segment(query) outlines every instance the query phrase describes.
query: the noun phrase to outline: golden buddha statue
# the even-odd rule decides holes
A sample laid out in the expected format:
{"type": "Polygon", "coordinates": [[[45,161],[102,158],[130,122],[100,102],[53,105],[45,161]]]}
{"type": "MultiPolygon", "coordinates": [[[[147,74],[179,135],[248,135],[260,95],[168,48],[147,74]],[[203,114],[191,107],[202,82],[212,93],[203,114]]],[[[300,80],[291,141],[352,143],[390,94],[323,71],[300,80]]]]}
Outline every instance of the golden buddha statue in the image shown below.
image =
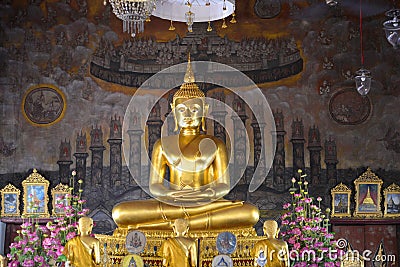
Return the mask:
{"type": "Polygon", "coordinates": [[[173,229],[176,236],[172,238],[170,238],[163,242],[160,251],[160,255],[163,259],[163,266],[168,267],[197,267],[197,244],[196,240],[191,238],[187,237],[188,229],[189,231],[188,221],[185,219],[176,219],[173,225],[173,229]]]}
{"type": "Polygon", "coordinates": [[[92,267],[100,265],[100,244],[99,240],[95,238],[90,236],[93,226],[93,220],[88,217],[81,217],[78,222],[78,226],[79,236],[73,238],[69,240],[65,246],[63,253],[67,258],[67,261],[74,267],[92,267]]]}
{"type": "Polygon", "coordinates": [[[215,230],[252,227],[256,224],[259,218],[259,210],[254,205],[240,201],[231,201],[220,199],[230,192],[230,180],[228,168],[228,156],[225,144],[217,138],[200,132],[201,128],[205,129],[205,116],[208,110],[208,106],[205,102],[205,95],[196,85],[189,57],[187,68],[183,83],[178,91],[174,94],[171,106],[177,129],[180,129],[179,134],[163,137],[155,143],[152,155],[152,165],[150,169],[149,190],[153,197],[158,200],[137,200],[120,203],[115,206],[112,212],[113,218],[119,228],[131,229],[160,230],[169,230],[175,219],[180,218],[186,218],[189,222],[190,229],[194,231],[200,230],[215,230]],[[164,178],[168,168],[169,172],[169,180],[164,178]]]}
{"type": "Polygon", "coordinates": [[[264,234],[267,238],[257,242],[254,246],[252,250],[252,255],[254,258],[254,266],[280,267],[286,267],[290,266],[289,261],[289,251],[287,243],[285,241],[277,239],[279,232],[278,225],[276,221],[272,220],[268,220],[264,222],[263,227],[264,234]]]}

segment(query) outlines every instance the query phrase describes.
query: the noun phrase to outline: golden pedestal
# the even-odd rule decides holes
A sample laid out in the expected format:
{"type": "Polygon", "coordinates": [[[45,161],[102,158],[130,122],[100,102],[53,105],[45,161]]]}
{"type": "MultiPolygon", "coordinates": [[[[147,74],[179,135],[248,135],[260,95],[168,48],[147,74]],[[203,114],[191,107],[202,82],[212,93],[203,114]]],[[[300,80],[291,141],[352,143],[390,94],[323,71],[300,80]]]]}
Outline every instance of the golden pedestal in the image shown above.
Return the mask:
{"type": "MultiPolygon", "coordinates": [[[[235,251],[229,256],[233,259],[234,266],[254,266],[254,260],[251,256],[251,251],[255,243],[265,237],[256,235],[254,228],[242,228],[240,229],[227,229],[216,231],[190,231],[189,236],[198,240],[199,267],[211,267],[213,258],[219,254],[216,245],[216,241],[218,234],[226,231],[233,233],[236,237],[237,242],[235,251]]],[[[126,228],[117,228],[112,236],[104,235],[96,235],[102,245],[102,266],[113,267],[119,267],[124,257],[129,254],[125,247],[126,237],[130,230],[126,228]],[[106,251],[104,248],[106,243],[106,251]]],[[[151,267],[162,267],[162,259],[158,253],[163,242],[168,238],[174,235],[173,231],[140,230],[146,235],[146,245],[144,250],[140,255],[143,259],[145,264],[151,267]]]]}

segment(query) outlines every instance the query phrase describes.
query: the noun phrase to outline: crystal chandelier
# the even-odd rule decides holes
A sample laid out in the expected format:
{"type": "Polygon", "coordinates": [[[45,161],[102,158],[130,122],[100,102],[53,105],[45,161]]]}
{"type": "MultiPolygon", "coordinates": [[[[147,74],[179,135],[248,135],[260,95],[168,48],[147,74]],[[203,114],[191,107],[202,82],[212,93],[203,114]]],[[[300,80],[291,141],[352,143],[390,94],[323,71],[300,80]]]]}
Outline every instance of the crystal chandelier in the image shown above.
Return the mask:
{"type": "Polygon", "coordinates": [[[392,19],[388,20],[383,23],[383,25],[388,42],[396,49],[400,47],[400,23],[399,19],[400,15],[400,9],[393,9],[386,12],[385,15],[392,18],[392,19]]]}
{"type": "MultiPolygon", "coordinates": [[[[358,93],[363,96],[367,95],[370,90],[371,84],[371,75],[370,71],[367,70],[362,67],[362,68],[357,71],[356,73],[357,75],[355,76],[356,88],[358,93]]],[[[361,61],[361,65],[364,66],[364,58],[363,43],[363,39],[362,18],[362,0],[360,0],[360,47],[361,61]]]]}
{"type": "MultiPolygon", "coordinates": [[[[109,0],[112,7],[113,11],[117,18],[121,19],[123,22],[123,31],[129,33],[133,37],[135,37],[137,33],[140,33],[144,31],[144,22],[149,18],[156,6],[156,0],[109,0]]],[[[105,0],[104,3],[105,5],[107,0],[105,0]]]]}

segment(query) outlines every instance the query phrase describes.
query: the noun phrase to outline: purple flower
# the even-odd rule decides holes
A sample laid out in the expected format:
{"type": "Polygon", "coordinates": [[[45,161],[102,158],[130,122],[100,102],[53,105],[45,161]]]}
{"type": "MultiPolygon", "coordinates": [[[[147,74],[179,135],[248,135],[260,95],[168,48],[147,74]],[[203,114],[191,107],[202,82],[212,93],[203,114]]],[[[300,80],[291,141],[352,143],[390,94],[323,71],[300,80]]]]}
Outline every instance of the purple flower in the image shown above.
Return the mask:
{"type": "Polygon", "coordinates": [[[326,238],[331,239],[334,237],[333,234],[329,233],[326,233],[325,236],[326,238]]]}
{"type": "Polygon", "coordinates": [[[43,264],[44,260],[43,256],[40,256],[36,255],[35,257],[34,255],[34,261],[36,262],[40,262],[38,263],[42,262],[43,264]]]}
{"type": "Polygon", "coordinates": [[[299,206],[295,208],[296,213],[297,212],[300,212],[304,210],[305,209],[301,206],[299,206]]]}
{"type": "Polygon", "coordinates": [[[34,261],[30,259],[26,259],[22,264],[23,267],[33,267],[35,266],[35,262],[34,261]]]}
{"type": "Polygon", "coordinates": [[[322,198],[321,197],[317,197],[317,201],[320,201],[318,202],[322,201],[322,198]]]}
{"type": "Polygon", "coordinates": [[[18,261],[16,260],[12,261],[8,264],[8,267],[19,267],[20,266],[18,261]]]}
{"type": "Polygon", "coordinates": [[[286,203],[283,205],[283,209],[287,209],[292,205],[290,203],[286,203]]]}
{"type": "Polygon", "coordinates": [[[304,202],[307,203],[311,203],[312,202],[312,198],[304,198],[304,202]]]}
{"type": "Polygon", "coordinates": [[[32,226],[33,225],[29,222],[26,222],[22,224],[21,227],[23,229],[25,229],[32,226]]]}

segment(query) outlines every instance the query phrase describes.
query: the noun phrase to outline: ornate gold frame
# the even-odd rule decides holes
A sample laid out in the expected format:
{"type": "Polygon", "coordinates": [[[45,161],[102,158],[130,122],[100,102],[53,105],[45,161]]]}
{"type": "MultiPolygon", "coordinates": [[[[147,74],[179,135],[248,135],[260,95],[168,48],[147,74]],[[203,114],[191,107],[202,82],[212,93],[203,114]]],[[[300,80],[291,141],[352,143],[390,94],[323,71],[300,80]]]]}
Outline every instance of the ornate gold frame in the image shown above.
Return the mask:
{"type": "MultiPolygon", "coordinates": [[[[332,202],[331,217],[351,217],[350,208],[350,203],[351,189],[348,188],[345,184],[341,183],[331,189],[332,202]],[[335,206],[336,200],[335,202],[337,196],[341,197],[345,197],[346,200],[345,207],[346,212],[342,212],[337,210],[336,205],[335,206]]],[[[340,198],[339,202],[342,201],[340,198]]]]}
{"type": "Polygon", "coordinates": [[[355,204],[354,217],[382,217],[381,204],[381,187],[383,182],[376,174],[372,172],[370,168],[368,167],[366,172],[361,175],[354,181],[355,187],[355,204]],[[364,196],[363,202],[365,201],[367,203],[360,203],[360,194],[364,192],[363,198],[364,196]],[[360,205],[364,205],[363,207],[368,210],[362,210],[360,205]],[[370,202],[372,198],[373,203],[369,203],[366,199],[367,198],[370,202]],[[367,190],[367,192],[363,191],[367,190]],[[373,192],[371,195],[371,191],[373,192]]]}
{"type": "Polygon", "coordinates": [[[2,198],[1,205],[2,209],[1,210],[1,217],[13,217],[20,216],[20,212],[19,207],[20,203],[19,201],[20,193],[21,191],[13,185],[11,184],[9,184],[4,187],[4,188],[0,190],[1,194],[1,200],[2,198]],[[16,204],[16,209],[14,213],[7,213],[5,207],[5,195],[7,194],[12,194],[16,195],[15,202],[16,200],[15,206],[16,204]]]}
{"type": "MultiPolygon", "coordinates": [[[[30,217],[30,216],[37,217],[43,217],[45,218],[50,217],[48,210],[48,193],[49,181],[47,180],[34,169],[32,173],[22,182],[22,185],[24,190],[23,201],[24,205],[23,216],[30,217]],[[43,208],[43,210],[33,211],[34,207],[32,207],[33,201],[29,198],[34,198],[28,195],[30,187],[43,187],[43,199],[36,200],[38,205],[43,208]]],[[[30,189],[33,190],[34,188],[30,189]]]]}
{"type": "MultiPolygon", "coordinates": [[[[400,199],[400,186],[394,183],[392,183],[392,184],[383,190],[384,200],[384,217],[400,217],[400,211],[397,213],[388,213],[389,195],[393,194],[398,195],[398,199],[400,199]]],[[[397,205],[399,205],[398,209],[400,209],[400,203],[397,205]]]]}
{"type": "Polygon", "coordinates": [[[66,202],[67,200],[67,205],[69,205],[69,199],[65,196],[70,193],[68,185],[65,185],[61,183],[60,182],[57,186],[51,189],[52,199],[52,216],[56,216],[63,215],[66,213],[64,212],[57,212],[56,204],[58,204],[57,200],[57,196],[60,195],[64,195],[66,202]]]}

